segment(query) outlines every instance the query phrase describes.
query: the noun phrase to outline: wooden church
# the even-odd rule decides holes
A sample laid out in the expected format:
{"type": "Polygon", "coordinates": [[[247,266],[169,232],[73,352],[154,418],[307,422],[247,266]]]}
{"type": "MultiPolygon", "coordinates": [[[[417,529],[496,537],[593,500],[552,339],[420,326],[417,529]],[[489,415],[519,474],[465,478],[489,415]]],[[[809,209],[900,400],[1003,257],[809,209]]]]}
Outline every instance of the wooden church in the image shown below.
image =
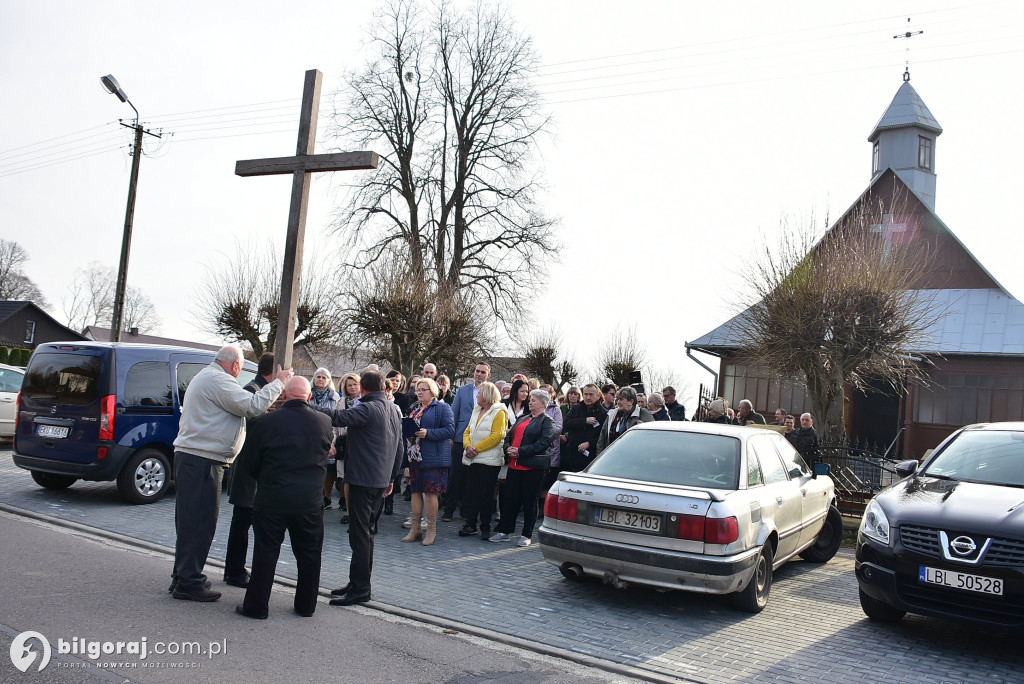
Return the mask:
{"type": "MultiPolygon", "coordinates": [[[[891,448],[890,456],[917,458],[960,426],[977,422],[1024,420],[1024,305],[1009,294],[986,270],[935,213],[936,172],[936,140],[943,130],[904,74],[904,82],[867,140],[872,144],[872,178],[869,186],[830,230],[835,230],[849,213],[866,201],[891,209],[870,230],[884,232],[886,239],[903,248],[919,251],[926,266],[914,274],[913,285],[933,306],[937,319],[916,349],[907,350],[915,362],[922,365],[929,380],[927,386],[911,383],[903,393],[877,382],[865,392],[846,388],[844,408],[845,434],[891,448]]],[[[797,413],[812,410],[801,381],[793,378],[782,378],[743,355],[744,317],[742,313],[685,346],[720,358],[717,393],[735,405],[742,399],[751,399],[757,411],[772,416],[778,407],[797,413]]]]}

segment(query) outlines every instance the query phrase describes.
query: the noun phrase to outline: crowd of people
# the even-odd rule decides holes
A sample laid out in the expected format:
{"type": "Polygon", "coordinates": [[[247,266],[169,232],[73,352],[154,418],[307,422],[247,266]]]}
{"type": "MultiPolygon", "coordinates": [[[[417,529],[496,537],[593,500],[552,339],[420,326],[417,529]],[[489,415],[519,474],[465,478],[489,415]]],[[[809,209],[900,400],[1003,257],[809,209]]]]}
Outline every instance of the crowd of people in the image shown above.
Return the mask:
{"type": "MultiPolygon", "coordinates": [[[[181,427],[175,445],[176,517],[177,543],[170,590],[174,598],[205,602],[221,598],[202,571],[216,530],[220,484],[226,466],[232,466],[229,496],[232,510],[223,581],[246,589],[245,600],[235,610],[248,618],[266,619],[271,586],[285,531],[289,534],[298,572],[294,611],[308,617],[315,611],[323,540],[324,511],[333,509],[335,490],[352,551],[348,584],[333,591],[332,605],[350,605],[370,600],[374,538],[381,515],[393,515],[396,492],[410,502],[411,514],[403,524],[409,531],[400,541],[432,546],[438,537],[438,521],[464,520],[457,536],[530,547],[546,492],[562,472],[578,472],[629,429],[641,422],[686,420],[686,411],[672,386],[647,394],[633,386],[590,383],[558,393],[554,387],[519,373],[491,381],[491,366],[483,360],[474,366],[472,380],[453,390],[451,380],[430,362],[408,380],[396,369],[383,374],[376,366],[340,377],[336,386],[329,369],[317,368],[310,381],[276,365],[270,353],[260,358],[257,377],[243,388],[237,384],[243,358],[240,348],[228,346],[194,379],[182,409],[181,427]],[[245,567],[250,527],[255,538],[251,575],[245,567]]],[[[773,422],[810,461],[819,445],[811,414],[803,414],[796,429],[793,417],[780,407],[773,422]]],[[[723,397],[700,408],[694,419],[743,425],[767,423],[745,398],[734,412],[723,397]]]]}

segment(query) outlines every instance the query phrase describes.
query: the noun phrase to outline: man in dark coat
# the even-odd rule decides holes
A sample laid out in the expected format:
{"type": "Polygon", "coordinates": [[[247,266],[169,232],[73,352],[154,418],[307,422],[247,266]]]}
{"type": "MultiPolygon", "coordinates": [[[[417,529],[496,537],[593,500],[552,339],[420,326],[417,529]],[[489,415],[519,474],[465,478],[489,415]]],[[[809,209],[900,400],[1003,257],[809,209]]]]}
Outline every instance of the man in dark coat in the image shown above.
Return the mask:
{"type": "Polygon", "coordinates": [[[387,398],[383,390],[385,379],[378,371],[367,370],[360,377],[361,402],[349,409],[322,410],[330,415],[334,426],[348,428],[347,436],[345,480],[348,486],[347,508],[350,520],[349,541],[352,551],[349,581],[347,585],[331,592],[336,598],[331,600],[331,605],[349,605],[368,601],[371,596],[371,579],[376,521],[383,507],[384,499],[393,489],[393,483],[400,467],[404,450],[400,412],[387,398]]]}
{"type": "MultiPolygon", "coordinates": [[[[225,558],[224,582],[230,585],[246,588],[249,582],[249,575],[245,567],[248,548],[249,530],[252,526],[252,508],[256,490],[256,482],[242,465],[240,460],[246,452],[243,445],[243,450],[230,471],[229,487],[229,502],[233,507],[225,558]]],[[[256,377],[242,388],[255,394],[274,378],[274,357],[272,353],[264,353],[259,360],[256,377]]]]}
{"type": "Polygon", "coordinates": [[[662,390],[662,394],[665,401],[665,409],[668,411],[671,421],[686,421],[686,413],[684,405],[678,402],[676,396],[676,390],[671,386],[667,386],[662,390]]]}
{"type": "Polygon", "coordinates": [[[243,603],[235,611],[247,617],[262,619],[267,617],[269,600],[280,549],[287,530],[296,561],[297,583],[294,601],[294,611],[304,617],[311,617],[315,611],[320,577],[323,540],[323,515],[322,494],[326,463],[333,438],[330,419],[309,407],[310,385],[304,377],[296,376],[287,382],[284,394],[285,403],[278,410],[253,420],[243,450],[242,466],[258,482],[253,508],[254,550],[251,576],[243,603]]]}
{"type": "Polygon", "coordinates": [[[596,454],[596,447],[602,425],[608,412],[601,403],[602,397],[601,389],[595,384],[588,384],[582,388],[582,401],[574,405],[567,415],[563,427],[567,434],[566,455],[561,464],[561,471],[566,472],[577,472],[587,466],[596,454]]]}
{"type": "Polygon", "coordinates": [[[801,427],[787,434],[786,437],[797,450],[808,464],[813,465],[817,461],[820,444],[820,439],[816,430],[813,426],[813,416],[809,413],[805,413],[800,416],[801,427]]]}

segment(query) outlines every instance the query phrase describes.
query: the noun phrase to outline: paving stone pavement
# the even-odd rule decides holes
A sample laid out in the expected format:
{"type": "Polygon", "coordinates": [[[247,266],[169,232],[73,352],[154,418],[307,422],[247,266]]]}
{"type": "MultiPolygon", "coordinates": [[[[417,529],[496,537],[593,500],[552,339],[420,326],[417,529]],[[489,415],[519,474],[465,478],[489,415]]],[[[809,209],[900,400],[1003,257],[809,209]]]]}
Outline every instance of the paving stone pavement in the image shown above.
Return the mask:
{"type": "MultiPolygon", "coordinates": [[[[851,551],[845,549],[827,565],[816,565],[796,560],[777,571],[768,607],[758,615],[735,612],[722,598],[633,587],[622,592],[593,581],[565,581],[554,566],[544,562],[537,542],[525,549],[456,536],[462,522],[440,523],[436,545],[400,544],[408,504],[398,499],[394,516],[382,516],[376,542],[373,582],[373,601],[506,634],[512,638],[564,649],[631,667],[639,676],[648,673],[700,682],[839,682],[1021,682],[1019,639],[1007,634],[983,632],[951,622],[909,616],[896,626],[870,623],[860,611],[851,551]]],[[[174,491],[160,502],[139,507],[120,501],[114,483],[79,483],[60,493],[38,488],[27,472],[13,465],[9,448],[0,451],[0,503],[173,548],[174,491]]],[[[326,511],[322,585],[328,589],[345,584],[350,556],[345,526],[338,523],[341,511],[326,511]]],[[[223,560],[231,509],[224,495],[211,557],[223,560]]],[[[285,547],[278,568],[279,576],[295,578],[294,560],[285,547]]],[[[166,596],[163,580],[153,590],[166,596]]]]}

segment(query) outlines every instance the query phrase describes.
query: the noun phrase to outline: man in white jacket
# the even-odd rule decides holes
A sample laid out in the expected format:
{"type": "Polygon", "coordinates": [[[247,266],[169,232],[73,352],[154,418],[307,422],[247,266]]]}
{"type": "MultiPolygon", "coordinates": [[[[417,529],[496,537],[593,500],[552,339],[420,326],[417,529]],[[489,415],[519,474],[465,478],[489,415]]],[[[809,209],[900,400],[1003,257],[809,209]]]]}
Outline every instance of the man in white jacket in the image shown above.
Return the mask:
{"type": "Polygon", "coordinates": [[[284,385],[292,376],[291,370],[282,370],[279,365],[276,379],[254,394],[242,388],[237,381],[243,366],[242,350],[235,346],[224,346],[210,365],[199,372],[188,386],[183,401],[178,435],[174,442],[174,469],[177,495],[175,514],[176,538],[175,559],[170,590],[175,599],[209,602],[219,599],[222,593],[209,590],[209,583],[203,571],[216,529],[224,465],[230,465],[241,449],[246,433],[245,419],[263,414],[282,392],[284,385]]]}

